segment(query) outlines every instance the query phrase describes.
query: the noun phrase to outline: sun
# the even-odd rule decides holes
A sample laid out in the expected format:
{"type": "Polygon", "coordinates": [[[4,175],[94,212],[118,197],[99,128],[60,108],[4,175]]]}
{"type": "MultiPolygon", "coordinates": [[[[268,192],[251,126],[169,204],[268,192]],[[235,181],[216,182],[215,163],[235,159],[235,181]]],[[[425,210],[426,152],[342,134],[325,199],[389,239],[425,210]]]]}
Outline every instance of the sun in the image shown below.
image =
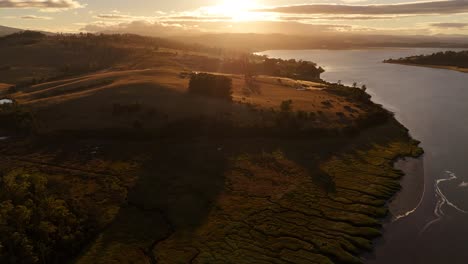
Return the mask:
{"type": "Polygon", "coordinates": [[[213,11],[219,15],[230,17],[236,21],[244,21],[253,20],[257,19],[259,14],[251,11],[259,6],[256,3],[256,1],[242,0],[224,0],[219,4],[213,7],[213,11]]]}

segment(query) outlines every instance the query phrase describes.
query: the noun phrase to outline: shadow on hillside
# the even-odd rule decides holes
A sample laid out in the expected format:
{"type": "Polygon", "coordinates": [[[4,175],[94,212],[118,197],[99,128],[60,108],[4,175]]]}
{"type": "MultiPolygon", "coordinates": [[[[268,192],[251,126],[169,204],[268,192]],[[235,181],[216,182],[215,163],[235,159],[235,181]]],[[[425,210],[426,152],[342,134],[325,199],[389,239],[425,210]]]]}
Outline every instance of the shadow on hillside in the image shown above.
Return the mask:
{"type": "Polygon", "coordinates": [[[170,141],[155,145],[154,149],[150,149],[151,157],[144,166],[144,171],[139,181],[133,190],[131,190],[128,199],[130,206],[136,206],[144,211],[156,209],[163,212],[174,228],[181,229],[191,229],[199,225],[210,210],[218,195],[224,188],[224,174],[227,164],[227,158],[222,151],[221,146],[210,140],[201,139],[190,142],[185,141],[170,141]]]}
{"type": "MultiPolygon", "coordinates": [[[[89,89],[85,86],[61,88],[55,92],[54,90],[47,91],[47,95],[54,93],[58,94],[74,90],[65,97],[60,96],[49,97],[44,101],[38,103],[37,117],[41,124],[41,128],[44,133],[49,133],[53,131],[70,131],[89,132],[90,137],[103,137],[108,138],[123,131],[132,135],[139,131],[133,130],[135,121],[141,124],[140,130],[154,134],[156,130],[169,125],[175,125],[190,121],[211,120],[236,117],[249,121],[253,119],[252,112],[247,106],[234,103],[229,103],[211,98],[191,95],[182,90],[167,88],[160,84],[154,83],[152,79],[140,82],[125,83],[116,78],[115,84],[109,85],[103,82],[104,87],[99,87],[102,83],[97,82],[98,86],[93,86],[89,89]],[[135,105],[139,107],[135,110],[121,113],[116,115],[114,110],[116,105],[120,106],[135,105]]],[[[184,88],[185,83],[179,85],[184,88]]],[[[181,132],[174,129],[174,133],[181,132]]]]}

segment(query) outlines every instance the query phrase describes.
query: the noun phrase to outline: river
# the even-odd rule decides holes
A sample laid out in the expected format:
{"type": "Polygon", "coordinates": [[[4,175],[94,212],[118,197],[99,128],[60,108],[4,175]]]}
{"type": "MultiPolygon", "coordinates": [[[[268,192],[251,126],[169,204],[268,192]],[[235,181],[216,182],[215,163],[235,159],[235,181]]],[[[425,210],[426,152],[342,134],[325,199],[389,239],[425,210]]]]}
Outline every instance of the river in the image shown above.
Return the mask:
{"type": "Polygon", "coordinates": [[[403,169],[407,174],[402,181],[402,191],[398,193],[390,203],[390,216],[385,220],[382,238],[376,241],[374,251],[363,256],[364,262],[373,264],[402,263],[447,263],[451,264],[468,263],[468,74],[449,70],[381,63],[385,59],[432,53],[443,49],[409,48],[405,49],[328,50],[276,50],[259,53],[275,58],[308,60],[315,62],[327,71],[321,77],[330,82],[341,80],[343,84],[350,85],[354,82],[366,85],[375,102],[394,112],[398,120],[409,129],[412,136],[421,141],[426,154],[420,159],[399,162],[397,166],[403,169]]]}

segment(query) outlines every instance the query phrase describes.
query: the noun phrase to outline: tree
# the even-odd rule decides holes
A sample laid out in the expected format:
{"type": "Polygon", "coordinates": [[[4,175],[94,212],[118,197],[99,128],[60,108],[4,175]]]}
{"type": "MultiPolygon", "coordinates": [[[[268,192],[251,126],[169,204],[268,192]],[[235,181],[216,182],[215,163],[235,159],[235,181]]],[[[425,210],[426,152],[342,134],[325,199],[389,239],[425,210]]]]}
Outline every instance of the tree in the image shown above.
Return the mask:
{"type": "Polygon", "coordinates": [[[292,102],[293,104],[292,100],[285,100],[287,101],[282,101],[280,107],[281,111],[284,112],[291,112],[292,110],[292,102]]]}
{"type": "Polygon", "coordinates": [[[362,85],[361,90],[365,92],[366,92],[367,88],[367,86],[366,85],[362,85]]]}
{"type": "Polygon", "coordinates": [[[20,170],[15,170],[0,177],[0,263],[60,263],[60,257],[64,257],[72,251],[74,245],[81,243],[82,238],[79,219],[69,208],[66,202],[53,196],[47,192],[47,178],[42,174],[20,170]]]}

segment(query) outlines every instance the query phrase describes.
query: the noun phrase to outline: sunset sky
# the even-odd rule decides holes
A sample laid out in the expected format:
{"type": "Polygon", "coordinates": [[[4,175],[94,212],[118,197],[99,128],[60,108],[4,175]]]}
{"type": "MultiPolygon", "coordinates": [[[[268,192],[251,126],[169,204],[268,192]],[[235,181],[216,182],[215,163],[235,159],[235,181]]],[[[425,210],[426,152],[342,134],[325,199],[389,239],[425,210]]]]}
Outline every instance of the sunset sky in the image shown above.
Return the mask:
{"type": "Polygon", "coordinates": [[[0,0],[0,25],[28,29],[37,29],[55,32],[73,32],[86,31],[90,32],[109,31],[129,32],[153,35],[157,34],[172,35],[205,32],[233,32],[278,33],[311,35],[319,33],[342,32],[377,34],[419,34],[423,35],[442,34],[468,34],[468,0],[430,1],[388,0],[336,0],[332,1],[314,0],[259,0],[255,1],[235,0],[131,0],[0,0]]]}

